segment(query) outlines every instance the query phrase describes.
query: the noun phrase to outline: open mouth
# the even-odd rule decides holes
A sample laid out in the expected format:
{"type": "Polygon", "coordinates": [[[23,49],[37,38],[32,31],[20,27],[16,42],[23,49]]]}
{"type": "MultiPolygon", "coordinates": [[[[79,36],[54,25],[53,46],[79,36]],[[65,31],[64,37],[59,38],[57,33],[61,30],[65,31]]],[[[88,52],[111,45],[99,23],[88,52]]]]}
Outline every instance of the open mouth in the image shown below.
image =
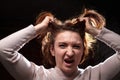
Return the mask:
{"type": "Polygon", "coordinates": [[[74,63],[74,60],[68,59],[63,60],[66,62],[64,63],[70,64],[74,63]]]}

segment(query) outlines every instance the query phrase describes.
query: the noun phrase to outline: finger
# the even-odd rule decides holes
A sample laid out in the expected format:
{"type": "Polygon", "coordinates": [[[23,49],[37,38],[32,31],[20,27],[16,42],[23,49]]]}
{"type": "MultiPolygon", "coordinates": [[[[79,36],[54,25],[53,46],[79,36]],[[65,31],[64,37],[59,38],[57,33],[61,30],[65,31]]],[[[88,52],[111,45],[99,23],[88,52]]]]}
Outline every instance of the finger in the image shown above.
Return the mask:
{"type": "Polygon", "coordinates": [[[89,23],[94,27],[98,26],[97,25],[96,22],[93,18],[89,18],[89,23]]]}

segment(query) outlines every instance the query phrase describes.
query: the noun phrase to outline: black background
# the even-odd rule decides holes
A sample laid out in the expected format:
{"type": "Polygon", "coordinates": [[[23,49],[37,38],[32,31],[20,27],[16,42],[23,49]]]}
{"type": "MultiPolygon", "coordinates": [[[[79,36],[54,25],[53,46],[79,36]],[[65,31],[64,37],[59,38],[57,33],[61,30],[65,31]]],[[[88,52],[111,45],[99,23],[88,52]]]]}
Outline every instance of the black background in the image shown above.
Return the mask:
{"type": "MultiPolygon", "coordinates": [[[[84,7],[91,8],[96,10],[100,13],[105,17],[107,22],[106,27],[111,30],[119,34],[120,34],[120,23],[119,16],[120,18],[119,5],[120,5],[118,1],[119,0],[1,0],[0,3],[0,39],[1,39],[6,36],[29,25],[32,24],[34,24],[36,18],[39,13],[43,11],[49,11],[53,13],[58,18],[62,20],[64,20],[74,16],[80,14],[82,8],[84,7]]],[[[115,52],[103,43],[98,41],[95,49],[95,54],[93,58],[91,60],[91,58],[87,61],[81,66],[80,67],[84,68],[89,65],[95,65],[105,60],[105,59],[113,54],[115,52]]],[[[36,41],[37,40],[33,40],[29,42],[31,43],[26,44],[20,51],[21,53],[22,54],[30,60],[39,65],[42,64],[42,56],[39,52],[40,46],[36,41]]],[[[0,64],[0,80],[14,80],[12,77],[6,70],[3,66],[4,65],[0,64]]],[[[118,80],[120,79],[120,75],[119,75],[112,80],[118,80]]]]}

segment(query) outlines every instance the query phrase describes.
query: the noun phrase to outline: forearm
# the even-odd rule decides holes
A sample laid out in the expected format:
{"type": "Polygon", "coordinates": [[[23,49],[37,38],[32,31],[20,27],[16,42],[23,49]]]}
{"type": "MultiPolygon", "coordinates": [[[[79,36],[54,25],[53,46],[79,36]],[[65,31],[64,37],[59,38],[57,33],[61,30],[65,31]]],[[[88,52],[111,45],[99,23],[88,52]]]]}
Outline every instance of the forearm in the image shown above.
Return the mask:
{"type": "MultiPolygon", "coordinates": [[[[116,51],[116,54],[115,54],[107,59],[101,64],[100,68],[101,72],[100,70],[101,74],[100,72],[101,78],[103,80],[107,80],[105,79],[109,80],[115,76],[120,70],[120,36],[117,34],[105,28],[103,28],[101,32],[96,36],[96,38],[103,42],[116,51]]],[[[108,52],[107,54],[109,54],[108,52]]]]}
{"type": "Polygon", "coordinates": [[[10,35],[0,40],[0,61],[7,70],[15,79],[20,80],[26,80],[27,77],[30,80],[31,80],[33,76],[34,70],[30,62],[31,61],[29,61],[23,56],[19,53],[18,54],[18,50],[22,48],[23,46],[24,45],[29,41],[35,37],[36,33],[36,32],[33,26],[32,25],[30,26],[25,28],[10,35]]]}
{"type": "Polygon", "coordinates": [[[120,35],[116,34],[116,33],[105,28],[103,28],[100,33],[96,36],[95,37],[99,40],[103,42],[109,46],[116,51],[120,53],[120,35]]]}
{"type": "Polygon", "coordinates": [[[16,56],[15,52],[22,48],[28,41],[35,37],[35,31],[33,26],[32,25],[30,26],[25,28],[10,35],[0,40],[0,62],[2,58],[3,59],[10,60],[12,59],[12,57],[16,56]]]}
{"type": "Polygon", "coordinates": [[[92,35],[93,36],[97,36],[99,33],[100,35],[101,29],[98,29],[94,27],[90,27],[92,28],[89,28],[86,32],[92,35]]]}

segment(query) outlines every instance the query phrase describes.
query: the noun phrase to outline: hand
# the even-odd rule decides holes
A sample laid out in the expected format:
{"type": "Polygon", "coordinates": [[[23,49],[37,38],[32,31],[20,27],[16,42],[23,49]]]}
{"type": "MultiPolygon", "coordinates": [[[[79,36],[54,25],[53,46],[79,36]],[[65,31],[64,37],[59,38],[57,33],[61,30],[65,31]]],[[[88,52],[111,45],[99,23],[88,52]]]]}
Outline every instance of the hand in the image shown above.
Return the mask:
{"type": "Polygon", "coordinates": [[[87,17],[83,17],[85,18],[80,18],[80,22],[81,21],[85,20],[86,30],[86,32],[94,36],[95,36],[100,33],[101,29],[97,28],[97,24],[94,19],[91,18],[91,19],[87,17]]]}
{"type": "Polygon", "coordinates": [[[48,27],[49,23],[53,22],[54,20],[55,19],[51,16],[46,16],[43,21],[35,26],[35,29],[38,35],[41,31],[42,31],[48,27]]]}

